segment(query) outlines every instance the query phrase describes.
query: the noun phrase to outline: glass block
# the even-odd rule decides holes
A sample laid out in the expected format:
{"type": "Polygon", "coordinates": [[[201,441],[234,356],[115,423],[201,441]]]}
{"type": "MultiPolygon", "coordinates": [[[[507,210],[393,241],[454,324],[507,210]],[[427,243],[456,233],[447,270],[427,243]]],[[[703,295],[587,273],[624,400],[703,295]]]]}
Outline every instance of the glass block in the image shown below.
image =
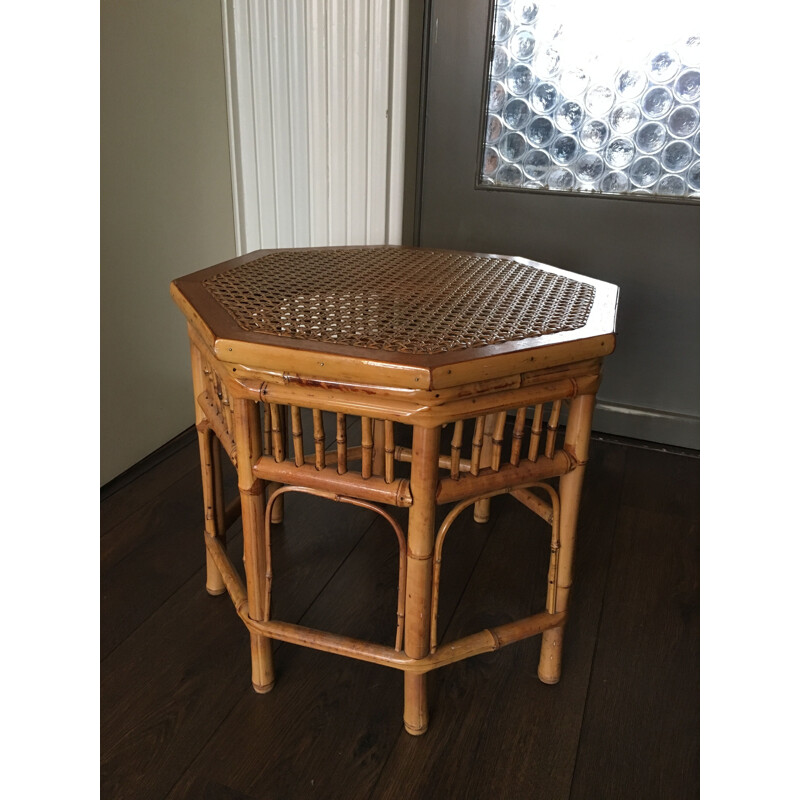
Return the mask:
{"type": "Polygon", "coordinates": [[[700,122],[700,116],[699,112],[695,106],[688,105],[684,105],[676,108],[669,116],[667,123],[670,132],[673,136],[682,138],[691,136],[698,130],[700,122]]]}
{"type": "Polygon", "coordinates": [[[540,181],[545,178],[551,166],[551,159],[547,152],[543,150],[532,150],[527,153],[522,163],[522,167],[524,172],[531,180],[540,181]]]}
{"type": "Polygon", "coordinates": [[[532,71],[526,64],[516,64],[506,73],[506,84],[510,93],[519,96],[527,96],[533,86],[534,78],[532,71]]]}
{"type": "Polygon", "coordinates": [[[493,114],[495,114],[502,109],[505,103],[507,96],[504,84],[500,81],[495,81],[493,80],[490,85],[489,89],[488,104],[488,111],[493,114]]]}
{"type": "Polygon", "coordinates": [[[661,161],[663,168],[669,172],[680,172],[687,168],[694,158],[694,152],[692,147],[688,142],[679,140],[670,142],[670,144],[666,146],[661,154],[661,161]]]}
{"type": "Polygon", "coordinates": [[[635,131],[639,124],[642,118],[642,112],[638,105],[631,103],[625,103],[615,107],[609,116],[609,122],[614,131],[621,134],[629,134],[635,131]]]}
{"type": "Polygon", "coordinates": [[[698,192],[700,191],[700,161],[698,160],[692,164],[687,173],[686,180],[687,184],[693,191],[698,192]]]}
{"type": "Polygon", "coordinates": [[[548,0],[494,0],[493,53],[487,78],[486,131],[478,184],[515,187],[533,191],[562,191],[678,197],[693,201],[699,198],[700,108],[700,43],[694,9],[689,3],[672,4],[659,21],[648,20],[632,0],[610,0],[604,5],[585,6],[548,0]]]}
{"type": "Polygon", "coordinates": [[[575,176],[569,169],[563,168],[556,168],[551,171],[548,181],[548,187],[555,190],[564,191],[571,190],[575,185],[575,176]]]}
{"type": "Polygon", "coordinates": [[[591,115],[599,117],[605,115],[612,109],[614,102],[614,91],[608,86],[601,84],[596,84],[587,90],[584,102],[587,110],[591,115]]]}
{"type": "Polygon", "coordinates": [[[549,117],[537,116],[532,119],[525,132],[530,143],[535,147],[545,147],[550,144],[556,133],[555,125],[549,117]]]}
{"type": "Polygon", "coordinates": [[[532,31],[528,29],[521,29],[515,33],[510,41],[509,48],[511,56],[519,61],[527,61],[533,56],[535,48],[536,41],[532,31]]]}
{"type": "Polygon", "coordinates": [[[616,137],[609,142],[605,150],[605,159],[609,167],[615,170],[622,169],[626,167],[632,162],[636,152],[636,148],[634,142],[630,139],[626,137],[616,137]]]}
{"type": "Polygon", "coordinates": [[[495,77],[502,77],[507,71],[511,62],[510,56],[507,50],[503,47],[495,47],[491,68],[491,74],[495,77]]]}
{"type": "Polygon", "coordinates": [[[675,80],[674,91],[675,95],[679,102],[684,103],[693,103],[700,99],[700,74],[699,70],[693,69],[687,69],[675,80]]]}
{"type": "Polygon", "coordinates": [[[648,84],[648,79],[643,71],[634,69],[624,69],[618,73],[615,86],[618,97],[623,100],[634,100],[640,96],[648,84]]]}
{"type": "Polygon", "coordinates": [[[512,5],[514,17],[519,24],[524,25],[532,24],[536,19],[538,12],[538,4],[534,2],[529,2],[526,0],[513,0],[512,5]]]}
{"type": "Polygon", "coordinates": [[[677,53],[672,50],[663,50],[652,55],[649,59],[646,69],[648,75],[651,81],[655,83],[664,83],[673,79],[681,67],[680,59],[677,53]]]}
{"type": "Polygon", "coordinates": [[[499,9],[496,16],[495,22],[494,33],[495,41],[500,42],[507,40],[514,26],[513,22],[506,10],[499,9]]]}
{"type": "Polygon", "coordinates": [[[527,150],[527,143],[523,135],[517,132],[509,132],[503,137],[498,146],[498,151],[505,160],[511,162],[519,161],[525,154],[527,150]]]}
{"type": "Polygon", "coordinates": [[[654,121],[644,123],[638,130],[635,135],[635,143],[638,149],[643,153],[649,154],[656,153],[664,147],[667,139],[667,132],[665,127],[661,124],[654,121]]]}
{"type": "Polygon", "coordinates": [[[564,97],[569,98],[578,98],[587,88],[590,79],[588,74],[581,68],[573,68],[563,72],[560,79],[560,90],[564,97]]]}
{"type": "Polygon", "coordinates": [[[574,136],[566,134],[561,134],[555,138],[550,148],[550,152],[554,162],[559,165],[566,165],[572,162],[576,157],[580,149],[580,145],[574,136]]]}
{"type": "Polygon", "coordinates": [[[555,114],[555,122],[556,126],[560,131],[567,132],[574,132],[580,128],[584,118],[584,111],[579,103],[572,101],[566,101],[560,105],[555,114]]]}
{"type": "Polygon", "coordinates": [[[603,147],[609,139],[610,134],[609,127],[603,120],[597,119],[591,119],[586,122],[580,131],[579,140],[582,146],[587,150],[596,150],[603,147]]]}
{"type": "Polygon", "coordinates": [[[631,182],[638,187],[645,188],[653,185],[657,181],[660,174],[660,165],[659,161],[651,156],[642,156],[634,161],[629,172],[631,182]]]}
{"type": "Polygon", "coordinates": [[[555,77],[560,70],[560,65],[561,57],[558,51],[553,47],[547,47],[546,49],[540,48],[538,53],[535,57],[534,66],[537,76],[545,79],[555,77]]]}
{"type": "Polygon", "coordinates": [[[531,115],[530,108],[525,100],[516,97],[508,102],[502,112],[502,119],[506,126],[513,130],[519,130],[525,127],[528,122],[531,115]]]}
{"type": "Polygon", "coordinates": [[[523,173],[519,166],[515,164],[503,164],[495,174],[495,183],[510,186],[521,186],[523,182],[523,173]]]}
{"type": "Polygon", "coordinates": [[[683,196],[686,192],[686,185],[684,180],[678,175],[664,175],[659,181],[657,187],[657,192],[662,195],[673,196],[683,196]]]}
{"type": "Polygon", "coordinates": [[[574,168],[575,174],[578,180],[585,183],[596,181],[603,173],[605,166],[603,159],[597,153],[585,153],[576,160],[574,168]]]}
{"type": "Polygon", "coordinates": [[[536,85],[531,93],[530,98],[531,105],[536,112],[540,114],[547,114],[555,109],[559,98],[559,92],[554,83],[547,81],[541,81],[536,85]]]}
{"type": "Polygon", "coordinates": [[[487,145],[492,145],[499,141],[503,134],[505,129],[502,120],[496,115],[490,114],[487,120],[486,137],[486,141],[487,145]]]}
{"type": "Polygon", "coordinates": [[[602,180],[601,185],[601,191],[606,193],[615,194],[623,193],[628,191],[630,187],[630,182],[626,174],[618,171],[614,171],[606,174],[602,180]]]}
{"type": "Polygon", "coordinates": [[[674,104],[674,100],[672,92],[666,87],[662,86],[657,86],[648,90],[643,97],[641,103],[643,114],[650,119],[659,119],[667,115],[674,104]]]}
{"type": "Polygon", "coordinates": [[[484,152],[483,173],[484,177],[491,177],[495,173],[501,162],[499,154],[495,148],[491,147],[487,147],[484,152]]]}

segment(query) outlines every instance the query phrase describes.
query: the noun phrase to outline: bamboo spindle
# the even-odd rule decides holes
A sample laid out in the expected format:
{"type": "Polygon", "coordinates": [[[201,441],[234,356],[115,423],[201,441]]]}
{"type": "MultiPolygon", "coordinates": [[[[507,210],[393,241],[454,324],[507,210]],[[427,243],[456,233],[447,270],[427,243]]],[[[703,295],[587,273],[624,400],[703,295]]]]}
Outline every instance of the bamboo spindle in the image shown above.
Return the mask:
{"type": "Polygon", "coordinates": [[[545,449],[545,456],[551,459],[555,448],[556,436],[558,428],[562,402],[560,399],[553,402],[547,428],[547,433],[545,449]]]}
{"type": "MultiPolygon", "coordinates": [[[[272,453],[277,464],[285,461],[285,432],[286,428],[285,421],[285,407],[274,404],[270,404],[270,436],[272,443],[272,453]]],[[[282,522],[283,518],[284,505],[282,497],[272,506],[272,516],[271,521],[276,524],[282,522]]],[[[269,487],[271,491],[278,487],[269,487]]]]}
{"type": "Polygon", "coordinates": [[[370,418],[361,416],[361,470],[362,478],[367,479],[372,476],[373,454],[374,447],[373,443],[372,422],[370,418]]]}
{"type": "Polygon", "coordinates": [[[272,455],[272,428],[271,405],[267,403],[262,403],[263,417],[263,442],[262,451],[263,455],[268,456],[272,455]]]}
{"type": "Polygon", "coordinates": [[[374,420],[372,424],[373,445],[372,464],[372,473],[376,476],[381,477],[385,477],[385,426],[383,420],[374,420]]]}
{"type": "Polygon", "coordinates": [[[532,424],[528,455],[528,460],[535,462],[538,456],[539,445],[542,433],[543,411],[543,405],[539,404],[535,406],[532,424]]]}
{"type": "Polygon", "coordinates": [[[486,416],[480,416],[476,418],[474,432],[472,442],[472,449],[470,467],[470,471],[472,475],[477,475],[480,469],[480,463],[483,444],[484,431],[486,422],[486,416]]]}
{"type": "MultiPolygon", "coordinates": [[[[560,545],[557,562],[552,613],[566,612],[572,580],[572,570],[580,497],[588,454],[591,431],[591,422],[595,395],[579,395],[570,404],[564,445],[564,449],[573,457],[577,465],[569,472],[561,476],[559,483],[560,511],[560,545]]],[[[563,643],[563,625],[547,630],[543,635],[538,673],[540,680],[545,683],[554,684],[560,680],[563,643]]]]}
{"type": "Polygon", "coordinates": [[[505,424],[507,415],[507,411],[500,411],[496,416],[492,437],[492,447],[491,466],[494,471],[498,471],[500,467],[505,424]]]}
{"type": "Polygon", "coordinates": [[[523,442],[527,408],[523,406],[517,409],[515,419],[512,435],[512,445],[510,457],[510,463],[514,466],[518,466],[520,461],[521,451],[523,442]]]}
{"type": "MultiPolygon", "coordinates": [[[[413,457],[411,467],[410,485],[413,502],[409,510],[407,555],[408,559],[405,613],[405,654],[412,659],[421,659],[428,655],[430,647],[430,607],[432,588],[432,567],[435,527],[436,497],[441,427],[425,428],[414,426],[412,443],[413,457]]],[[[428,708],[425,676],[406,672],[404,679],[404,722],[406,730],[414,736],[426,732],[428,725],[428,708]]]]}
{"type": "MultiPolygon", "coordinates": [[[[474,476],[482,469],[492,467],[496,472],[499,468],[499,449],[497,467],[493,467],[494,456],[494,434],[500,413],[494,413],[485,416],[482,428],[482,440],[479,452],[478,472],[471,472],[474,476]]],[[[485,498],[475,502],[473,514],[474,522],[483,524],[489,521],[491,498],[485,498]]],[[[473,464],[474,460],[474,438],[473,440],[473,464]]],[[[502,437],[500,442],[502,446],[502,437]]]]}
{"type": "Polygon", "coordinates": [[[347,470],[347,448],[346,425],[346,415],[342,413],[337,413],[337,427],[336,432],[337,454],[337,470],[339,474],[344,474],[347,470]]]}
{"type": "Polygon", "coordinates": [[[291,414],[293,445],[295,465],[299,467],[305,463],[304,458],[303,435],[301,413],[300,407],[292,405],[291,407],[291,414]]]}
{"type": "Polygon", "coordinates": [[[459,467],[460,461],[460,456],[463,438],[463,431],[464,423],[462,419],[455,422],[451,444],[451,453],[450,472],[452,480],[458,480],[460,476],[460,471],[459,467]]]}
{"type": "Polygon", "coordinates": [[[326,464],[325,443],[325,434],[322,410],[317,409],[312,409],[315,449],[315,466],[317,470],[323,470],[326,464]]]}
{"type": "Polygon", "coordinates": [[[270,404],[272,451],[276,462],[280,463],[285,460],[285,452],[283,438],[282,413],[282,408],[276,404],[270,404]]]}
{"type": "MultiPolygon", "coordinates": [[[[266,568],[264,519],[265,513],[265,494],[263,482],[254,476],[253,467],[261,455],[260,423],[256,403],[243,399],[236,399],[234,418],[238,457],[237,466],[239,488],[241,497],[245,571],[247,580],[247,597],[250,617],[262,621],[265,607],[264,585],[266,568]]],[[[263,694],[274,686],[274,672],[270,639],[265,636],[250,632],[252,681],[255,691],[263,694]]]]}
{"type": "Polygon", "coordinates": [[[384,477],[387,484],[394,482],[394,452],[395,448],[394,423],[388,420],[384,422],[384,477]]]}

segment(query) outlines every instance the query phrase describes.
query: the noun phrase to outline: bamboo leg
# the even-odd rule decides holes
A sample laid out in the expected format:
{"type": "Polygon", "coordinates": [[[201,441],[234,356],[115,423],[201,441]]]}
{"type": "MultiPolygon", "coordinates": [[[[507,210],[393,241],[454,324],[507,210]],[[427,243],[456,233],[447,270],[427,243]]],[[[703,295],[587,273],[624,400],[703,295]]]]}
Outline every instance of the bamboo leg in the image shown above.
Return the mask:
{"type": "MultiPolygon", "coordinates": [[[[579,465],[559,479],[559,492],[561,505],[560,526],[560,547],[558,555],[552,613],[566,612],[572,580],[572,571],[580,498],[591,433],[591,422],[595,395],[580,395],[571,402],[565,437],[564,447],[576,460],[579,465]]],[[[560,680],[564,625],[543,632],[538,675],[541,681],[548,684],[555,684],[560,680]]]]}
{"type": "MultiPolygon", "coordinates": [[[[479,469],[483,469],[492,465],[493,457],[493,434],[496,426],[497,414],[490,414],[485,417],[485,423],[483,429],[483,440],[480,452],[479,469]]],[[[488,522],[490,515],[490,498],[477,501],[474,506],[473,516],[475,523],[484,523],[488,522]]]]}
{"type": "MultiPolygon", "coordinates": [[[[220,528],[220,513],[224,514],[224,503],[220,510],[217,486],[221,482],[218,471],[219,465],[218,452],[219,444],[209,428],[198,429],[198,439],[200,452],[201,474],[204,505],[205,531],[210,535],[220,539],[220,543],[224,545],[224,526],[220,528]]],[[[208,593],[215,596],[223,594],[226,590],[222,576],[211,556],[206,549],[206,588],[208,593]]]]}
{"type": "MultiPolygon", "coordinates": [[[[430,619],[436,503],[435,498],[438,480],[438,466],[440,427],[429,429],[414,427],[410,486],[414,501],[409,510],[405,616],[405,654],[415,660],[425,657],[430,651],[430,619]]],[[[405,697],[404,718],[405,729],[412,735],[421,735],[428,728],[428,715],[426,675],[406,672],[404,676],[405,697]]]]}
{"type": "MultiPolygon", "coordinates": [[[[206,532],[215,537],[219,537],[220,544],[225,545],[224,507],[220,465],[219,442],[207,426],[205,415],[195,399],[196,419],[200,457],[202,489],[204,502],[204,526],[206,532]]],[[[190,349],[193,381],[193,389],[195,398],[205,392],[207,377],[199,350],[193,344],[190,349]]],[[[206,548],[206,589],[210,595],[220,595],[227,591],[222,576],[212,557],[206,548]]]]}
{"type": "MultiPolygon", "coordinates": [[[[252,467],[259,458],[262,448],[258,415],[256,404],[248,400],[236,399],[234,419],[237,448],[237,468],[242,510],[242,519],[248,607],[251,618],[260,621],[264,620],[265,606],[266,564],[265,541],[265,493],[263,481],[254,477],[252,467]]],[[[268,692],[274,686],[274,673],[270,641],[268,637],[251,632],[251,659],[253,688],[260,693],[268,692]]]]}

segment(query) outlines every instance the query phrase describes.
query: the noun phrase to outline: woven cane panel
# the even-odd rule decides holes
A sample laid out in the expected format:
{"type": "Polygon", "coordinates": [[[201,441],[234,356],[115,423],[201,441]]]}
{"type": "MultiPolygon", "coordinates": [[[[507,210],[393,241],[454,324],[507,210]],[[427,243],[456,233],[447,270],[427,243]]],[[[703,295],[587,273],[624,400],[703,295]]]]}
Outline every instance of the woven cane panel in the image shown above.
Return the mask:
{"type": "Polygon", "coordinates": [[[414,354],[432,354],[496,344],[581,328],[585,324],[594,300],[594,287],[509,259],[461,253],[380,247],[336,250],[281,250],[219,273],[204,281],[204,287],[244,330],[295,339],[414,354]]]}

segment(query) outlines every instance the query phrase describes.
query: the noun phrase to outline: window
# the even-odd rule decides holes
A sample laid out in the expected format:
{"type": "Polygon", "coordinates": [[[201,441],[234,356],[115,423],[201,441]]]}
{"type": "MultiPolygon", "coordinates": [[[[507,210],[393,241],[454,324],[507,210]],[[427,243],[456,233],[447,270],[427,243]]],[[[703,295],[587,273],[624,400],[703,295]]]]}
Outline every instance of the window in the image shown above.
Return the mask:
{"type": "Polygon", "coordinates": [[[485,136],[479,186],[681,198],[696,202],[700,195],[700,40],[689,0],[672,0],[653,14],[644,14],[646,6],[633,0],[607,0],[603,4],[562,0],[496,0],[493,13],[492,42],[487,80],[485,136]]]}

